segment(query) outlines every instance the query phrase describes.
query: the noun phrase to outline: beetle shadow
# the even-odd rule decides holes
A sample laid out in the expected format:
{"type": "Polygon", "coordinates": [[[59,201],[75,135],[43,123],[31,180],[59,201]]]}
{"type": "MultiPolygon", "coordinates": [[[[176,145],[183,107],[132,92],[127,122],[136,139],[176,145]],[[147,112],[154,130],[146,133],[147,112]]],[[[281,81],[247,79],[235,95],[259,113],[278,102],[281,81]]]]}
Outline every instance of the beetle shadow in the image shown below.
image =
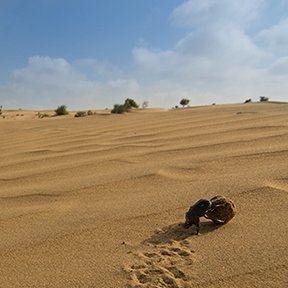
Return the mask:
{"type": "Polygon", "coordinates": [[[184,223],[178,223],[163,227],[163,228],[159,229],[152,235],[147,239],[144,240],[143,243],[148,243],[157,245],[158,244],[170,243],[173,241],[181,241],[186,239],[190,237],[198,237],[209,233],[220,228],[221,226],[222,225],[218,225],[211,221],[202,221],[204,222],[200,222],[200,231],[199,235],[196,235],[196,226],[189,227],[188,229],[184,227],[184,223]]]}

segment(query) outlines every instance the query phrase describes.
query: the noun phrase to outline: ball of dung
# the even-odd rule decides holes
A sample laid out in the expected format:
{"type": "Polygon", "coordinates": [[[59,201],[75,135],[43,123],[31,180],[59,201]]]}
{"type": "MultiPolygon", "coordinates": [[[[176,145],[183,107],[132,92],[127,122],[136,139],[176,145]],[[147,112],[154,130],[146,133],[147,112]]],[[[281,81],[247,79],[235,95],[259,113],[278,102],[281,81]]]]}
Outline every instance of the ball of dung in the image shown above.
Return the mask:
{"type": "Polygon", "coordinates": [[[227,223],[235,216],[236,212],[236,208],[234,204],[231,199],[228,198],[220,195],[218,195],[210,199],[211,205],[209,209],[205,214],[205,217],[212,220],[214,223],[219,224],[225,224],[227,223]]]}

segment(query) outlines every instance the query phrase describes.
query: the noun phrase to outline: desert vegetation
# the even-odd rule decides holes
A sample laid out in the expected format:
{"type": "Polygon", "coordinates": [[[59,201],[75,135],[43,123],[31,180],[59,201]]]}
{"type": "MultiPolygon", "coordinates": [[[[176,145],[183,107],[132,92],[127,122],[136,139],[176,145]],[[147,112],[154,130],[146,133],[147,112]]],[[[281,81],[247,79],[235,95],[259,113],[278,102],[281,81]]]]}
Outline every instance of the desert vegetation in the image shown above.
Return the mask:
{"type": "Polygon", "coordinates": [[[139,108],[139,105],[135,102],[136,101],[130,98],[127,98],[124,102],[124,104],[114,104],[114,106],[112,110],[111,109],[111,113],[116,114],[123,114],[123,113],[131,111],[131,109],[135,108],[139,108]]]}
{"type": "Polygon", "coordinates": [[[189,104],[190,102],[190,100],[186,98],[184,98],[180,101],[180,105],[184,106],[183,107],[183,108],[189,104]]]}
{"type": "Polygon", "coordinates": [[[260,102],[268,102],[269,100],[269,98],[265,96],[260,96],[260,102]]]}
{"type": "Polygon", "coordinates": [[[88,112],[84,111],[80,111],[76,112],[77,113],[73,116],[77,118],[81,117],[84,117],[89,116],[97,114],[95,113],[90,110],[86,111],[88,112]]]}
{"type": "Polygon", "coordinates": [[[55,109],[56,116],[66,115],[70,113],[67,111],[67,106],[65,105],[60,105],[62,106],[58,106],[57,109],[55,109]]]}

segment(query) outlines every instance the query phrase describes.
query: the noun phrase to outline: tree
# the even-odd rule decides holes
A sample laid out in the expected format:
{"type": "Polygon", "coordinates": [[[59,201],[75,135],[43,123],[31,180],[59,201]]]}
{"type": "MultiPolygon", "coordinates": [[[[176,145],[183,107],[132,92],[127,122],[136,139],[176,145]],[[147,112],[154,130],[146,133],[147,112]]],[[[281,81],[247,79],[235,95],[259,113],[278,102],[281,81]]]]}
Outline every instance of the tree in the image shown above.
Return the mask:
{"type": "Polygon", "coordinates": [[[187,106],[190,102],[190,100],[186,98],[184,98],[180,101],[180,105],[184,106],[183,107],[187,106]]]}
{"type": "Polygon", "coordinates": [[[129,98],[127,98],[124,103],[125,106],[129,109],[134,108],[138,108],[139,106],[133,99],[129,98]]]}

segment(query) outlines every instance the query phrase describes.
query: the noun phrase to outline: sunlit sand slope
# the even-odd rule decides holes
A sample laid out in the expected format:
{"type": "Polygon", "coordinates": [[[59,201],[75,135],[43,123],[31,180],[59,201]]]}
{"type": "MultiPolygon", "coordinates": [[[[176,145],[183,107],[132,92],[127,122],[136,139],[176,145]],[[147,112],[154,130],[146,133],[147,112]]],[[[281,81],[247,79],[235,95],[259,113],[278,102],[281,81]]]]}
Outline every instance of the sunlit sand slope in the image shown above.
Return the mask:
{"type": "Polygon", "coordinates": [[[95,287],[99,288],[132,287],[287,287],[288,263],[287,245],[288,195],[288,104],[252,103],[247,104],[201,107],[168,111],[148,110],[119,115],[95,115],[83,118],[59,117],[38,119],[31,111],[21,111],[22,115],[0,118],[0,223],[1,227],[0,248],[0,287],[95,287]],[[185,211],[200,198],[210,198],[218,194],[225,195],[234,201],[237,208],[237,215],[226,226],[215,226],[207,220],[201,219],[200,235],[196,236],[194,227],[185,230],[182,226],[185,211]]]}

